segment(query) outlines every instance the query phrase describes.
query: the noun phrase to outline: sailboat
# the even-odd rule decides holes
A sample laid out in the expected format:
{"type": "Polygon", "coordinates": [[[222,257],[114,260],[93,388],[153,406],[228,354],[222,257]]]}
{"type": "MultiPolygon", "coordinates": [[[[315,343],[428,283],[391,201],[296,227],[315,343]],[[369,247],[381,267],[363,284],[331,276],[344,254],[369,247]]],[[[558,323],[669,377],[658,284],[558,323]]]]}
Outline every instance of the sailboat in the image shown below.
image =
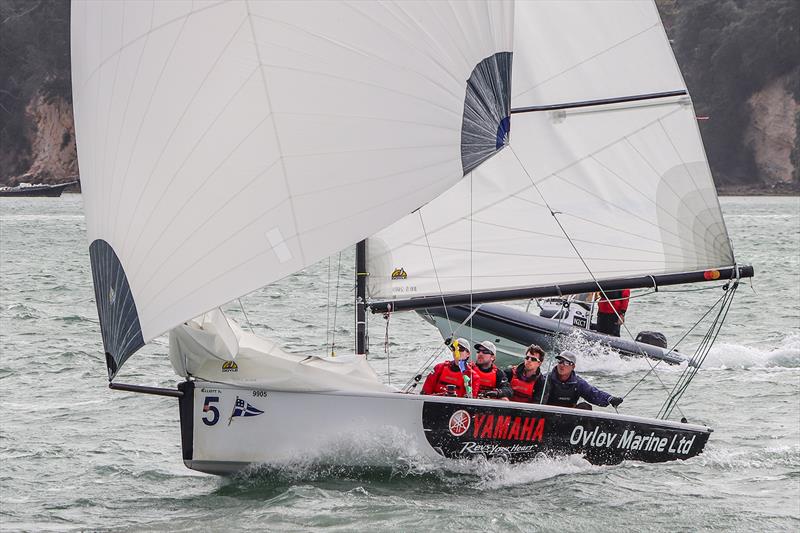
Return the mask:
{"type": "MultiPolygon", "coordinates": [[[[627,459],[654,462],[691,458],[702,451],[712,430],[706,426],[667,419],[685,387],[670,394],[658,418],[491,400],[409,394],[381,383],[367,362],[366,312],[422,307],[399,296],[426,295],[443,304],[503,287],[559,287],[564,295],[581,283],[610,291],[618,277],[630,284],[634,272],[649,277],[728,266],[734,272],[730,295],[742,273],[733,258],[686,90],[653,3],[472,1],[420,3],[272,2],[71,3],[73,98],[91,267],[110,388],[178,398],[184,464],[203,473],[228,474],[255,464],[293,461],[348,442],[356,449],[363,436],[378,432],[434,461],[480,456],[518,461],[542,454],[582,454],[597,464],[627,459]],[[357,243],[356,353],[332,358],[287,353],[275,342],[240,329],[219,307],[357,243]],[[494,224],[512,225],[521,211],[508,202],[522,200],[538,227],[493,243],[500,249],[534,250],[540,259],[526,278],[510,265],[484,263],[467,243],[486,244],[464,198],[493,206],[494,224]],[[115,382],[127,359],[145,344],[168,332],[170,360],[181,381],[175,390],[115,382]],[[416,219],[438,275],[404,268],[406,252],[420,244],[393,231],[416,219]],[[624,211],[636,216],[623,244],[610,218],[624,211]],[[382,262],[399,271],[384,279],[377,267],[382,262]],[[544,212],[565,228],[558,234],[544,212]],[[580,216],[560,204],[568,198],[580,216]],[[564,247],[567,241],[577,244],[571,256],[564,247]],[[456,274],[449,266],[467,258],[456,274]],[[576,269],[575,256],[588,263],[576,269]]],[[[340,461],[388,461],[348,454],[340,461]]]]}

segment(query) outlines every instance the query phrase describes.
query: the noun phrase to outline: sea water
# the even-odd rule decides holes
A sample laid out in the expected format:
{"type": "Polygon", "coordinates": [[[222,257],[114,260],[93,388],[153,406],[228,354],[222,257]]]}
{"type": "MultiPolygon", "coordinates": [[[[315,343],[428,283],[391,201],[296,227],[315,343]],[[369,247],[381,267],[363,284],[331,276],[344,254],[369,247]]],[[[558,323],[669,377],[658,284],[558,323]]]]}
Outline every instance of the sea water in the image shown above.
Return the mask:
{"type": "MultiPolygon", "coordinates": [[[[92,287],[80,194],[58,198],[0,200],[0,530],[323,530],[486,531],[800,530],[800,198],[721,198],[721,202],[738,261],[755,266],[756,277],[741,284],[719,339],[679,405],[688,420],[715,428],[703,454],[686,461],[658,464],[627,462],[613,466],[594,466],[579,457],[541,458],[522,465],[488,461],[431,462],[407,446],[401,434],[374,434],[339,443],[290,464],[266,465],[233,477],[215,477],[187,470],[181,460],[177,405],[174,399],[109,391],[92,287]],[[354,456],[374,456],[387,462],[381,469],[336,468],[325,465],[354,456]]],[[[353,348],[353,252],[348,250],[228,306],[226,312],[244,326],[281,341],[288,350],[302,354],[346,353],[353,348]]],[[[578,371],[596,385],[617,395],[627,394],[621,413],[654,416],[684,368],[661,365],[636,386],[653,364],[644,360],[625,360],[595,346],[583,346],[578,371]]],[[[381,378],[400,387],[430,358],[442,353],[439,333],[413,313],[397,313],[388,322],[381,316],[370,317],[371,361],[381,378]]],[[[723,294],[719,282],[704,291],[702,285],[671,287],[632,300],[627,325],[633,334],[644,329],[663,331],[673,343],[723,294]]],[[[166,358],[166,339],[159,339],[132,357],[119,376],[121,382],[173,387],[177,380],[166,358]]],[[[698,327],[679,347],[690,355],[703,336],[698,327]]]]}

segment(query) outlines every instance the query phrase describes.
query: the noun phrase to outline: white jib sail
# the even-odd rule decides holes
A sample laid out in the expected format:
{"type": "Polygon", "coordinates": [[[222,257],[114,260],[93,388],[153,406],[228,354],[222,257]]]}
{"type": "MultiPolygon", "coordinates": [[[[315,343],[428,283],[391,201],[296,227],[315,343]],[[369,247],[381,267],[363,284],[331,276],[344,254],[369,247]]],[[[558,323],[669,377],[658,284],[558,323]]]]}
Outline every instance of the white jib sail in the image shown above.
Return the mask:
{"type": "MultiPolygon", "coordinates": [[[[438,198],[368,240],[369,295],[374,300],[540,286],[593,280],[546,205],[545,199],[597,279],[690,271],[733,265],[733,255],[688,95],[611,105],[512,114],[509,146],[438,198]]],[[[654,4],[650,2],[571,2],[520,2],[516,6],[512,108],[587,101],[686,90],[654,4]]]]}
{"type": "MultiPolygon", "coordinates": [[[[106,349],[119,362],[128,352],[183,321],[301,269],[385,227],[441,193],[462,178],[469,149],[464,140],[466,124],[483,127],[465,108],[467,81],[483,60],[512,52],[513,3],[489,1],[417,2],[137,2],[72,2],[72,55],[74,110],[83,195],[95,281],[106,349]],[[140,337],[119,330],[139,330],[140,337]]],[[[496,126],[485,128],[493,154],[496,126]]]]}

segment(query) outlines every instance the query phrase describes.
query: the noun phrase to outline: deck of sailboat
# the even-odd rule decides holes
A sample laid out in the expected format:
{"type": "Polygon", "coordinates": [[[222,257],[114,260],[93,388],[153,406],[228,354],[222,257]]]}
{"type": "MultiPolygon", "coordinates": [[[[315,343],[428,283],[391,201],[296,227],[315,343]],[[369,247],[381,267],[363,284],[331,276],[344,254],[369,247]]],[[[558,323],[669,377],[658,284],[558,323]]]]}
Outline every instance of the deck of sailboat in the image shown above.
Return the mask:
{"type": "MultiPolygon", "coordinates": [[[[343,397],[362,398],[366,400],[375,399],[384,399],[414,402],[428,402],[482,407],[512,409],[528,412],[559,413],[565,415],[580,415],[585,417],[655,425],[663,427],[713,433],[713,428],[701,425],[634,415],[597,410],[580,409],[542,404],[515,402],[493,399],[435,395],[424,395],[412,393],[396,392],[354,391],[321,391],[297,392],[263,389],[256,389],[268,393],[293,394],[300,396],[317,395],[335,397],[343,397]]],[[[246,384],[224,383],[197,381],[195,386],[210,387],[230,387],[249,392],[255,389],[246,384]]]]}

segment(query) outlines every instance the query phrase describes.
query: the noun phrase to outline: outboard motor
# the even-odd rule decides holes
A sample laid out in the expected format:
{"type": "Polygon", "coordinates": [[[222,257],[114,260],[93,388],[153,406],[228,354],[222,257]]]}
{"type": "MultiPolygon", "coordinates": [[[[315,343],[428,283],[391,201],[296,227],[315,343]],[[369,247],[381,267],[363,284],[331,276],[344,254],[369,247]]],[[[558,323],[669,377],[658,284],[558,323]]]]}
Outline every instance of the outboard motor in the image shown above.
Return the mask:
{"type": "Polygon", "coordinates": [[[660,332],[652,331],[643,331],[637,334],[635,341],[667,349],[668,346],[666,336],[660,332]]]}

